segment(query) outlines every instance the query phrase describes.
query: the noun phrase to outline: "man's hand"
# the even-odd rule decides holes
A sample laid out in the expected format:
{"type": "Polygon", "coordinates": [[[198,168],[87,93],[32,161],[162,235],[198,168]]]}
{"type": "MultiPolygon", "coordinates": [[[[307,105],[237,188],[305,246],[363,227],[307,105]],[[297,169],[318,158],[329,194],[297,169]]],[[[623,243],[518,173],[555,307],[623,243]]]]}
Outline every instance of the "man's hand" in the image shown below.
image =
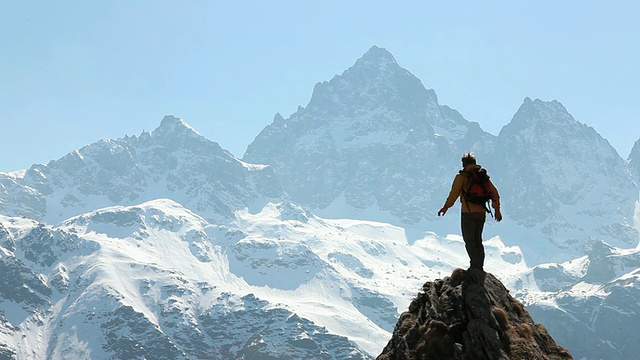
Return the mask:
{"type": "Polygon", "coordinates": [[[438,216],[444,216],[448,209],[445,207],[444,207],[440,209],[438,213],[438,216]]]}
{"type": "Polygon", "coordinates": [[[502,215],[500,209],[496,209],[495,212],[495,218],[497,222],[500,222],[502,219],[502,215]]]}

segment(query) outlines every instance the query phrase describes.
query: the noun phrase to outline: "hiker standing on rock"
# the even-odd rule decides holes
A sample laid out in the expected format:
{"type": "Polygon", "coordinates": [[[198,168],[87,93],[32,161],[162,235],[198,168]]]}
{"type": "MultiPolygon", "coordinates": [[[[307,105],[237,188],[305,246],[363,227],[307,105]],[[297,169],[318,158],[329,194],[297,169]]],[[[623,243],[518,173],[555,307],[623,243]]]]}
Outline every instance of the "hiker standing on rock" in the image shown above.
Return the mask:
{"type": "Polygon", "coordinates": [[[470,258],[470,267],[479,269],[483,271],[483,267],[485,255],[482,240],[482,233],[487,213],[492,213],[486,203],[490,200],[495,211],[495,218],[499,223],[502,219],[498,191],[489,178],[485,169],[476,164],[476,157],[470,153],[465,153],[461,160],[463,168],[455,177],[448,197],[443,207],[438,211],[438,216],[443,216],[454,203],[459,196],[462,206],[461,213],[461,227],[466,250],[470,258]]]}

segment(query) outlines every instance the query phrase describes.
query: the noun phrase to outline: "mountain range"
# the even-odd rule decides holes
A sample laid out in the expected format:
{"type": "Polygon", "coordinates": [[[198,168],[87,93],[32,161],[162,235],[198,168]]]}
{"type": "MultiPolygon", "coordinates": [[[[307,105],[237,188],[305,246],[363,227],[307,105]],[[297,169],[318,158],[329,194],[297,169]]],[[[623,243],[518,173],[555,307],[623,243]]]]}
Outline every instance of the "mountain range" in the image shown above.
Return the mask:
{"type": "Polygon", "coordinates": [[[234,211],[259,203],[268,196],[278,197],[283,193],[268,166],[245,164],[215,143],[205,138],[182,120],[173,116],[166,116],[154,132],[144,132],[139,136],[103,140],[73,151],[60,159],[44,164],[34,165],[22,173],[0,176],[3,191],[0,206],[2,213],[18,216],[25,216],[48,223],[56,223],[76,215],[103,207],[115,205],[132,205],[159,198],[170,198],[193,209],[211,221],[224,223],[232,219],[234,211]]]}
{"type": "Polygon", "coordinates": [[[527,247],[530,260],[536,262],[548,261],[546,250],[562,250],[559,260],[585,253],[594,242],[602,240],[617,246],[632,246],[638,242],[638,232],[632,221],[639,189],[631,176],[629,164],[619,156],[614,148],[592,128],[576,121],[559,102],[526,99],[508,124],[495,136],[482,130],[478,124],[466,120],[460,113],[439,103],[434,91],[426,89],[418,79],[398,64],[390,53],[374,46],[351,67],[330,81],[317,84],[307,108],[301,108],[287,119],[277,115],[272,124],[265,128],[248,147],[243,160],[250,163],[268,164],[292,200],[326,216],[335,217],[374,219],[405,227],[441,231],[443,226],[436,221],[436,213],[445,198],[464,152],[473,151],[488,169],[499,189],[507,215],[517,228],[524,227],[532,240],[522,243],[519,229],[516,236],[501,236],[509,244],[527,247]]]}
{"type": "Polygon", "coordinates": [[[218,353],[217,358],[367,358],[381,352],[398,317],[425,280],[443,277],[467,262],[455,214],[443,219],[434,216],[446,197],[464,151],[474,151],[500,190],[505,221],[486,225],[487,270],[496,275],[576,358],[633,358],[640,348],[622,334],[634,331],[639,297],[638,222],[638,182],[640,178],[640,139],[625,160],[594,129],[574,119],[560,102],[526,99],[498,135],[492,135],[454,109],[440,104],[434,90],[427,89],[385,49],[374,46],[339,76],[316,85],[309,103],[286,119],[279,115],[256,137],[240,160],[175,116],[166,116],[156,130],[118,139],[106,139],[75,150],[60,159],[12,173],[0,173],[0,265],[5,275],[0,286],[0,356],[11,358],[206,358],[218,353]]]}

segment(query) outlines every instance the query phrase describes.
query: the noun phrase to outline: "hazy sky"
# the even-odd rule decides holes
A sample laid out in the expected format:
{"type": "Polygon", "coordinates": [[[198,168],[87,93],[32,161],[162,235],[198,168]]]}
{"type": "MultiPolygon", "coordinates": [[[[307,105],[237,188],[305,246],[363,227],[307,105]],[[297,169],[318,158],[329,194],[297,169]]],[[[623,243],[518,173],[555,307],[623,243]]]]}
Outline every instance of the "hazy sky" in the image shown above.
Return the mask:
{"type": "Polygon", "coordinates": [[[626,158],[640,133],[640,1],[437,1],[318,1],[313,4],[303,1],[134,1],[4,1],[0,9],[0,171],[12,171],[58,158],[73,150],[103,138],[117,138],[156,129],[165,113],[179,116],[207,137],[241,158],[248,144],[279,112],[286,118],[300,105],[307,106],[315,83],[327,80],[347,69],[374,44],[388,49],[400,64],[437,92],[441,104],[450,105],[494,135],[508,122],[526,97],[560,101],[577,120],[593,127],[626,158]]]}

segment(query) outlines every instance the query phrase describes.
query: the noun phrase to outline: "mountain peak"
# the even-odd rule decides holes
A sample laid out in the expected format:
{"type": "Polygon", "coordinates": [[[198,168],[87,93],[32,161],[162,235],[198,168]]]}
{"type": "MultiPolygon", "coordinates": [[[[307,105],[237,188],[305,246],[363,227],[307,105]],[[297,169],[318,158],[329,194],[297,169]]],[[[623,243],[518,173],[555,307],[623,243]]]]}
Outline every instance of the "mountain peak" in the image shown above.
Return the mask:
{"type": "MultiPolygon", "coordinates": [[[[369,108],[374,104],[383,105],[388,109],[396,111],[408,107],[413,109],[428,104],[437,106],[437,98],[432,90],[426,90],[419,79],[398,64],[392,54],[384,48],[373,46],[360,58],[340,75],[336,75],[329,81],[317,83],[313,91],[312,97],[306,110],[318,110],[335,115],[338,112],[350,109],[354,110],[369,108]]],[[[348,117],[354,117],[351,113],[348,117]]]]}
{"type": "Polygon", "coordinates": [[[273,121],[274,124],[280,124],[284,123],[285,120],[279,112],[275,114],[273,121]]]}
{"type": "Polygon", "coordinates": [[[151,136],[157,139],[166,139],[167,141],[171,139],[181,139],[181,142],[196,140],[210,142],[205,137],[180,118],[172,115],[165,115],[157,128],[151,132],[151,136]]]}
{"type": "Polygon", "coordinates": [[[376,73],[383,74],[388,74],[385,77],[398,72],[408,72],[399,65],[393,55],[386,49],[374,45],[348,69],[343,74],[343,76],[349,76],[349,74],[357,74],[356,77],[361,77],[365,74],[369,76],[376,73]]]}
{"type": "Polygon", "coordinates": [[[538,99],[533,100],[527,96],[518,110],[514,115],[510,123],[503,127],[502,131],[513,132],[514,130],[518,131],[540,124],[556,125],[579,124],[562,104],[556,100],[549,101],[545,101],[538,99]]]}
{"type": "Polygon", "coordinates": [[[409,310],[401,314],[395,327],[392,338],[378,358],[379,360],[424,358],[453,359],[465,358],[474,359],[507,359],[512,358],[525,359],[572,359],[569,352],[554,341],[543,326],[534,322],[529,313],[519,301],[512,297],[502,283],[491,274],[474,269],[467,271],[456,269],[451,276],[443,279],[425,283],[422,290],[409,306],[409,310]]]}
{"type": "Polygon", "coordinates": [[[184,124],[186,123],[180,118],[173,115],[165,115],[162,120],[161,122],[161,126],[174,126],[184,124]]]}
{"type": "Polygon", "coordinates": [[[202,138],[204,137],[183,120],[181,118],[171,115],[165,115],[160,124],[152,133],[153,136],[158,136],[163,137],[167,136],[172,137],[183,137],[202,138]]]}
{"type": "Polygon", "coordinates": [[[547,108],[551,108],[565,112],[567,112],[566,108],[559,101],[555,100],[548,101],[544,101],[538,98],[534,100],[526,96],[521,107],[528,107],[547,108]]]}
{"type": "Polygon", "coordinates": [[[634,163],[635,166],[640,166],[640,139],[638,139],[634,144],[631,151],[629,156],[629,160],[634,163]]]}
{"type": "Polygon", "coordinates": [[[356,64],[360,63],[371,64],[385,64],[392,63],[397,64],[397,63],[394,57],[389,51],[384,48],[374,45],[359,59],[356,62],[356,64]]]}

